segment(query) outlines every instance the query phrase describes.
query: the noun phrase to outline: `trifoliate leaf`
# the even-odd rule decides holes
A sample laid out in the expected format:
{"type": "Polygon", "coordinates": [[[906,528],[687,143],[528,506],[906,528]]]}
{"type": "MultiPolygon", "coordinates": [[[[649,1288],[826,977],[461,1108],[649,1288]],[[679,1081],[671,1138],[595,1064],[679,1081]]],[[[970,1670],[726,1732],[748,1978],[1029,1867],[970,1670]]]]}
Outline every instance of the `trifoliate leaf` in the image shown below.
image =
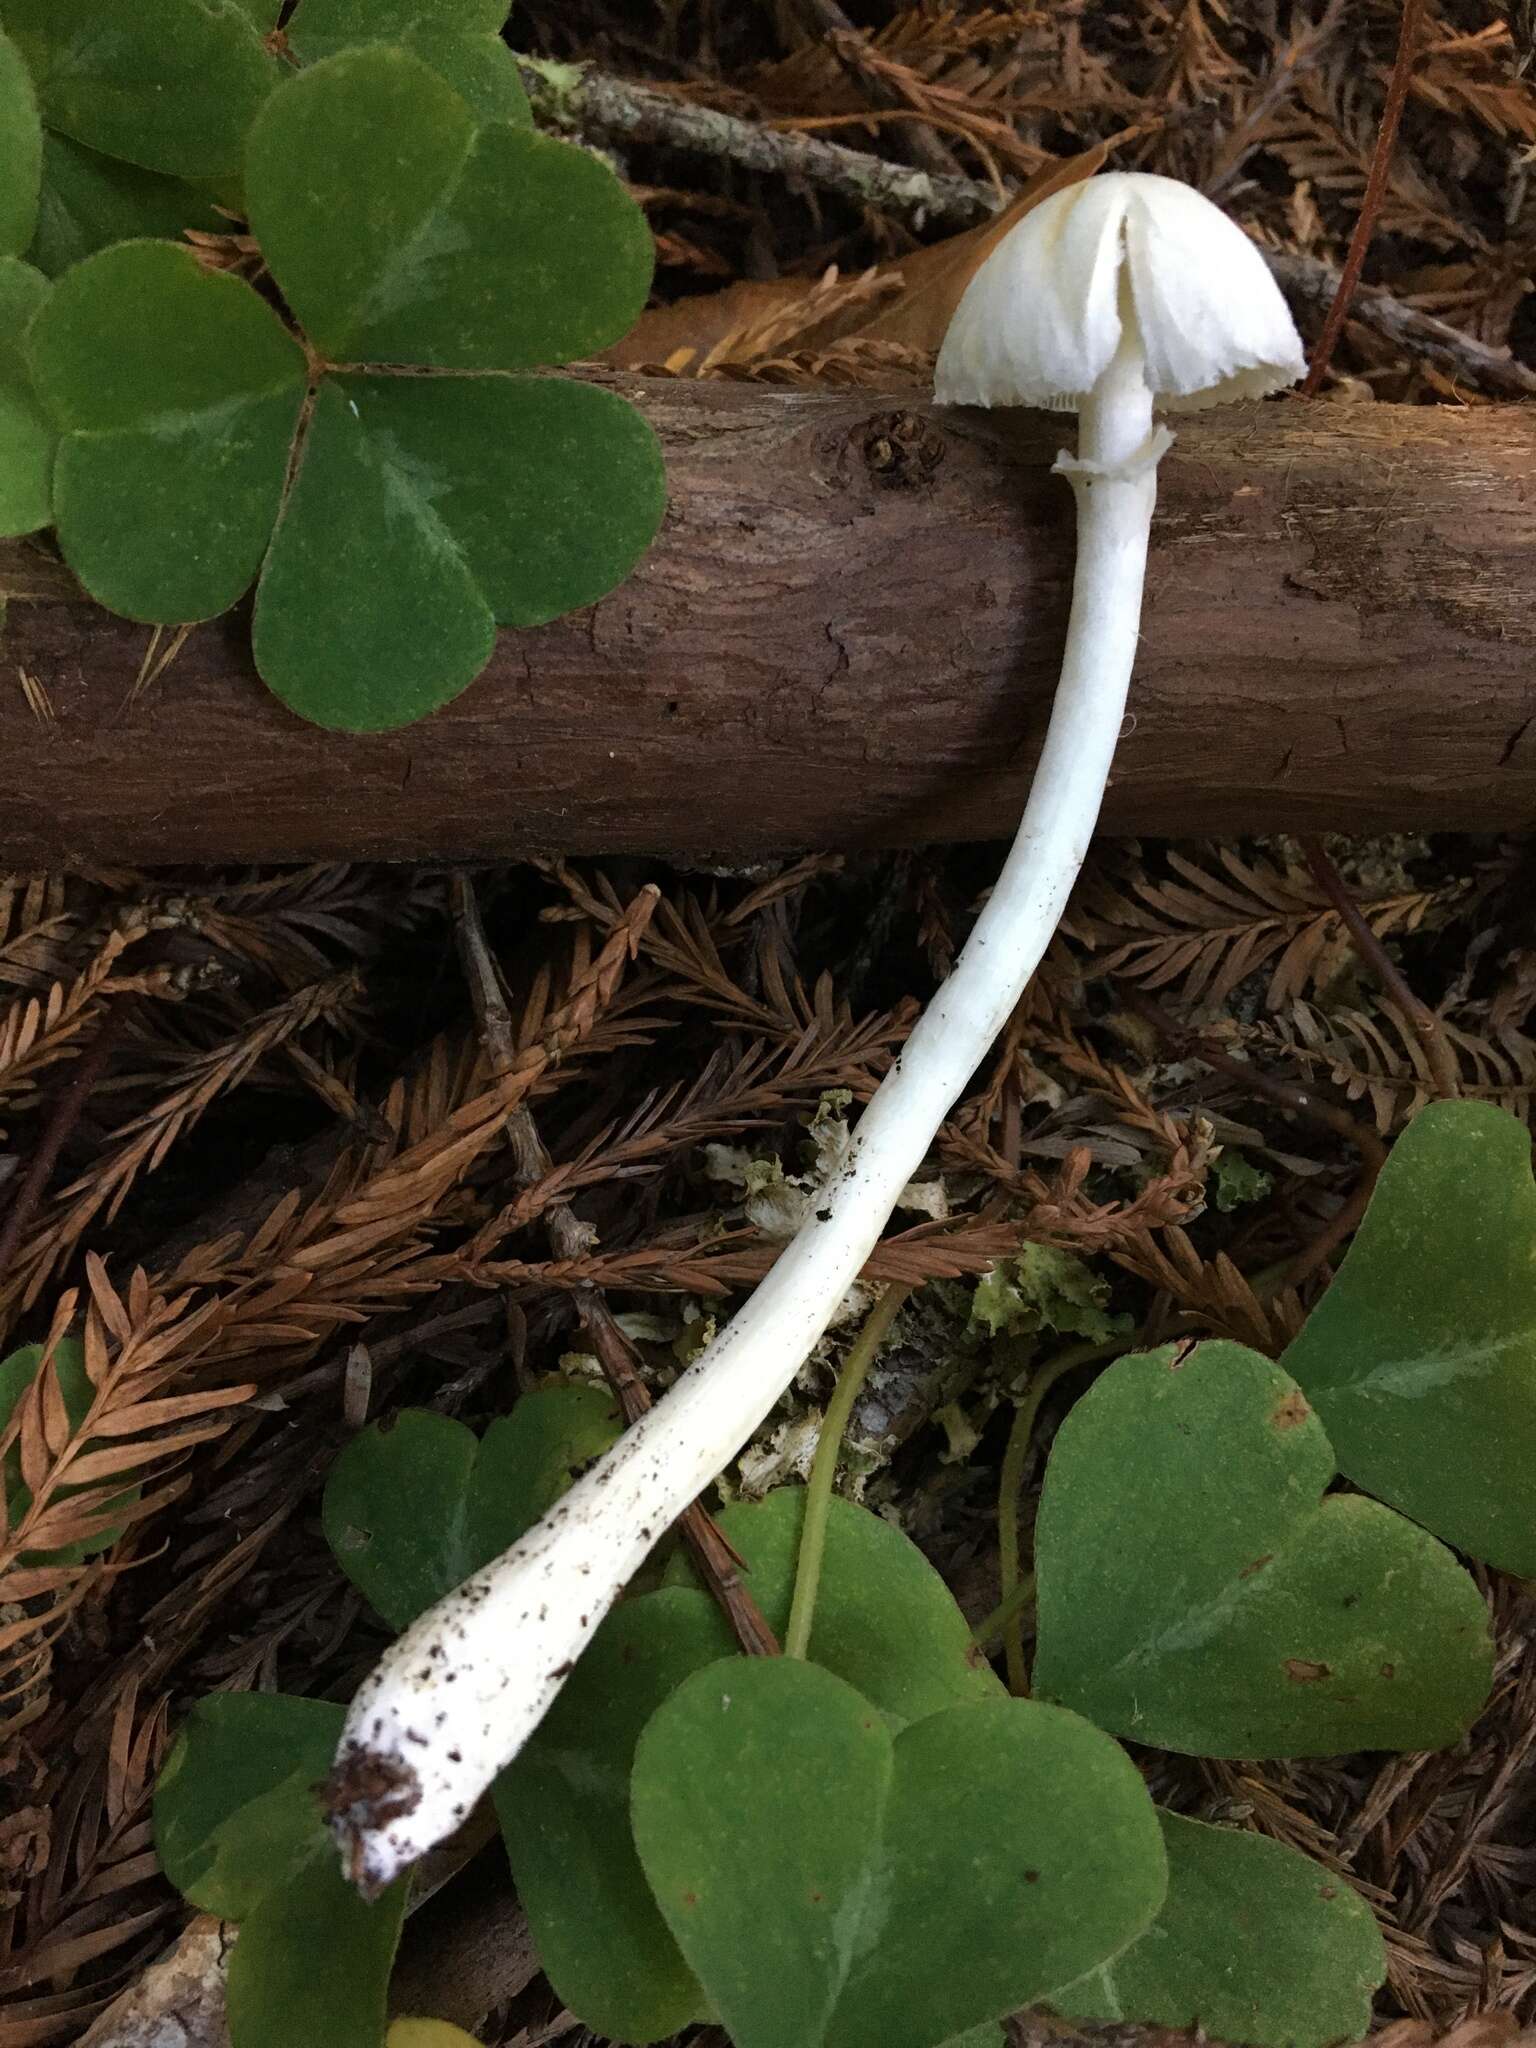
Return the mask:
{"type": "Polygon", "coordinates": [[[1393,1147],[1341,1269],[1282,1360],[1318,1408],[1347,1476],[1472,1555],[1521,1576],[1536,1574],[1536,1191],[1532,1178],[1530,1130],[1522,1120],[1491,1104],[1455,1100],[1424,1108],[1393,1147]]]}
{"type": "Polygon", "coordinates": [[[626,574],[656,531],[665,499],[660,451],[651,429],[618,397],[594,388],[505,375],[506,365],[559,358],[612,337],[643,300],[652,257],[644,217],[610,172],[583,153],[504,126],[479,132],[466,105],[419,59],[381,46],[325,59],[277,93],[253,136],[248,179],[253,219],[285,300],[313,331],[296,341],[257,291],[166,243],[128,242],[80,263],[30,331],[28,361],[50,421],[64,434],[54,473],[53,510],[65,555],[90,592],[117,612],[158,624],[209,617],[233,603],[260,572],[253,645],[263,679],[298,714],[338,730],[381,730],[418,718],[458,694],[490,657],[496,624],[532,625],[599,598],[626,574]],[[337,367],[348,352],[367,359],[363,371],[337,367]],[[481,374],[422,375],[444,365],[481,374]]]}
{"type": "Polygon", "coordinates": [[[0,256],[20,256],[27,248],[34,233],[41,176],[42,128],[31,76],[16,45],[0,32],[0,256]]]}
{"type": "Polygon", "coordinates": [[[45,124],[98,151],[153,170],[183,177],[209,177],[238,172],[249,124],[277,81],[277,69],[246,13],[232,0],[0,0],[0,20],[19,47],[34,81],[45,124]]]}
{"type": "Polygon", "coordinates": [[[465,101],[404,50],[351,50],[316,65],[272,97],[253,128],[247,156],[246,191],[251,224],[290,306],[313,343],[333,364],[388,363],[479,369],[514,369],[569,361],[603,347],[625,331],[644,305],[654,261],[652,239],[643,217],[606,166],[570,145],[505,125],[478,129],[465,101]]]}
{"type": "Polygon", "coordinates": [[[65,275],[28,331],[28,359],[37,391],[62,438],[54,478],[54,514],[65,555],[91,594],[117,612],[153,623],[204,619],[224,610],[247,589],[261,561],[281,499],[289,447],[305,393],[304,353],[265,303],[239,279],[202,270],[191,251],[169,243],[134,242],[106,249],[65,275]]]}
{"type": "Polygon", "coordinates": [[[400,45],[422,60],[463,97],[479,120],[531,126],[532,118],[515,57],[500,36],[507,12],[505,0],[303,0],[286,29],[289,49],[306,66],[347,48],[378,42],[400,45]]]}
{"type": "MultiPolygon", "coordinates": [[[[808,1655],[856,1687],[895,1727],[962,1703],[995,1699],[1004,1689],[984,1656],[978,1654],[965,1618],[938,1572],[905,1533],[871,1511],[834,1495],[829,1505],[824,1558],[808,1655]]],[[[787,1625],[798,1562],[806,1488],[784,1485],[756,1503],[732,1503],[717,1517],[721,1532],[741,1560],[752,1596],[775,1632],[782,1635],[787,1625]]],[[[681,1552],[668,1564],[667,1577],[673,1583],[696,1583],[688,1556],[681,1552]]]]}
{"type": "Polygon", "coordinates": [[[1205,1342],[1186,1356],[1175,1346],[1119,1360],[1075,1405],[1054,1440],[1037,1522],[1037,1696],[1059,1700],[1114,1733],[1181,1752],[1248,1759],[1446,1746],[1465,1731],[1486,1697],[1493,1664],[1485,1605],[1472,1579],[1441,1544],[1390,1509],[1356,1495],[1325,1495],[1336,1469],[1329,1441],[1298,1386],[1274,1363],[1230,1342],[1205,1342]]]}
{"type": "Polygon", "coordinates": [[[22,334],[49,294],[49,284],[39,271],[13,257],[0,257],[0,538],[26,534],[51,523],[52,517],[51,482],[56,436],[34,393],[22,345],[22,334]]]}

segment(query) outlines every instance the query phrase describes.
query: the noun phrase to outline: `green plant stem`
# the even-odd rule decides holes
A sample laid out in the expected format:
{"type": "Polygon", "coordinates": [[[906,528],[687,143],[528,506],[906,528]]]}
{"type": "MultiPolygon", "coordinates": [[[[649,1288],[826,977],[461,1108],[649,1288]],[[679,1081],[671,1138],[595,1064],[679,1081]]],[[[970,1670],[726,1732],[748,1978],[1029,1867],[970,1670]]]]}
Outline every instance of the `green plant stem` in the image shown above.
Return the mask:
{"type": "Polygon", "coordinates": [[[887,1286],[871,1311],[847,1355],[825,1415],[807,1488],[794,1589],[782,1652],[789,1657],[806,1659],[822,1567],[830,1503],[842,1439],[864,1380],[899,1311],[911,1291],[910,1286],[900,1283],[887,1286]]]}
{"type": "Polygon", "coordinates": [[[1010,1593],[973,1628],[971,1638],[974,1646],[981,1648],[1001,1638],[1006,1627],[1033,1603],[1036,1590],[1036,1575],[1032,1571],[1024,1574],[1010,1593]]]}
{"type": "Polygon", "coordinates": [[[1000,1472],[998,1522],[1002,1599],[996,1613],[1003,1618],[1006,1679],[1011,1692],[1018,1697],[1028,1697],[1029,1680],[1023,1645],[1022,1611],[1027,1602],[1021,1588],[1023,1582],[1020,1516],[1024,1472],[1036,1416],[1046,1392],[1068,1371],[1118,1354],[1124,1347],[1118,1340],[1096,1344],[1084,1343],[1064,1349],[1034,1374],[1015,1412],[1000,1472]]]}

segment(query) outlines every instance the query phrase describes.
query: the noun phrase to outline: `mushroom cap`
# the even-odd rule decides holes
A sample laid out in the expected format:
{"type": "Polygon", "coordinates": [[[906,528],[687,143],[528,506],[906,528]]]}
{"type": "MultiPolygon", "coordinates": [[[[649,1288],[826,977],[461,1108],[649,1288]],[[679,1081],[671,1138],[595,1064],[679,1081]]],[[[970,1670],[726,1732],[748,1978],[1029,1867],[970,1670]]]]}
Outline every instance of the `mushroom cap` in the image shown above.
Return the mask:
{"type": "Polygon", "coordinates": [[[1179,412],[1267,394],[1295,382],[1305,369],[1302,346],[1287,306],[1257,247],[1220,209],[1187,184],[1152,173],[1102,173],[1044,199],[1005,235],[974,274],[951,321],[938,357],[934,391],[939,403],[1037,406],[1076,411],[1114,358],[1127,316],[1136,324],[1156,405],[1179,412]]]}

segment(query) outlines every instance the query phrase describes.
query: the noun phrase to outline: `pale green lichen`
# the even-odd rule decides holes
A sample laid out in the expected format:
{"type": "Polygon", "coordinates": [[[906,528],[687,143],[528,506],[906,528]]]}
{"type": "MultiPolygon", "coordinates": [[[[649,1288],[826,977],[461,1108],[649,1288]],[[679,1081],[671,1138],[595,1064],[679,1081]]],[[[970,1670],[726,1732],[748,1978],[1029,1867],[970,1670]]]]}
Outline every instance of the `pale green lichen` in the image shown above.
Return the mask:
{"type": "Polygon", "coordinates": [[[581,115],[581,100],[587,66],[519,54],[519,65],[532,110],[541,125],[567,130],[578,127],[581,115]]]}

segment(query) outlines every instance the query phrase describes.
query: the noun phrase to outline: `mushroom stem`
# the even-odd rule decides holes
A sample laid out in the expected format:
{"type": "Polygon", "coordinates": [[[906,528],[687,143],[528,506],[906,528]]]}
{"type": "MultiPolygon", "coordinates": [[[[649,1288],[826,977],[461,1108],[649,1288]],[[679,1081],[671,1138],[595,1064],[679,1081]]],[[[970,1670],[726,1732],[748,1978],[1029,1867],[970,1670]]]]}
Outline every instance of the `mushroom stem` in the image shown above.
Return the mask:
{"type": "Polygon", "coordinates": [[[848,1152],[762,1285],[666,1395],[515,1547],[440,1602],[401,1636],[353,1700],[330,1793],[332,1822],[354,1881],[376,1891],[456,1827],[533,1730],[612,1603],[665,1530],[766,1418],[835,1314],[944,1119],[1019,1000],[1056,927],[1090,842],[1118,734],[1136,645],[1157,460],[1169,437],[1152,426],[1152,402],[1133,322],[1128,321],[1117,352],[1081,408],[1081,455],[1060,462],[1078,497],[1079,543],[1063,673],[1025,816],[998,883],[959,958],[861,1117],[848,1152]]]}

